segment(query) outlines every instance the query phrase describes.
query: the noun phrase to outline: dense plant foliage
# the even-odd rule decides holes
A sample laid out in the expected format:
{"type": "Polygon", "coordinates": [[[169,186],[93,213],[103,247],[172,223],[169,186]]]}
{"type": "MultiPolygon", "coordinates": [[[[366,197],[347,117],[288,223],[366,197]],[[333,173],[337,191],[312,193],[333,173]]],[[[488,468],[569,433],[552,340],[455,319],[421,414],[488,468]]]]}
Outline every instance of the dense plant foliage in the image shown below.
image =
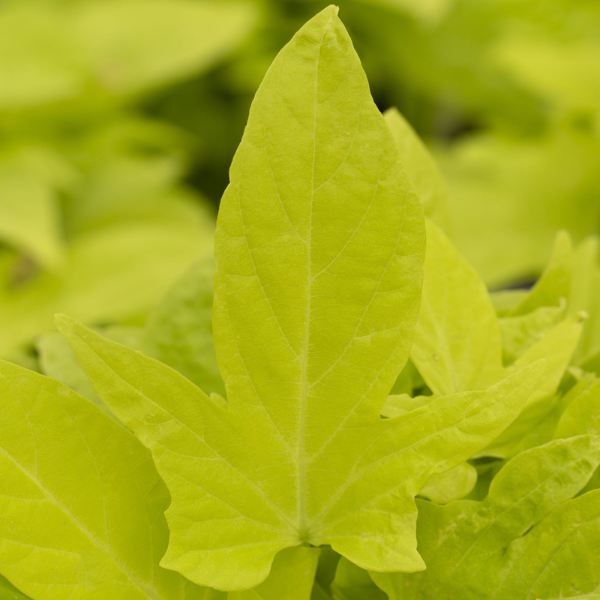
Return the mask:
{"type": "MultiPolygon", "coordinates": [[[[533,251],[526,261],[470,264],[452,240],[468,245],[449,200],[450,192],[434,159],[398,110],[380,111],[373,100],[363,68],[336,7],[328,7],[304,24],[272,62],[255,96],[219,210],[214,243],[210,212],[181,179],[178,130],[129,112],[143,90],[206,65],[242,41],[257,15],[245,4],[153,3],[148,31],[109,37],[100,25],[132,16],[144,3],[53,4],[28,12],[19,3],[4,10],[34,39],[56,25],[66,32],[57,50],[74,57],[71,66],[49,54],[42,73],[58,72],[41,87],[39,74],[25,72],[0,99],[16,106],[15,147],[6,152],[5,204],[5,296],[0,303],[6,319],[0,377],[0,599],[230,600],[515,599],[600,598],[600,272],[597,237],[580,238],[590,227],[558,232],[548,263],[532,289],[489,291],[485,282],[535,272],[550,227],[531,241],[533,251]],[[163,49],[151,21],[186,23],[163,49]],[[69,314],[55,318],[60,333],[50,331],[49,316],[55,309],[69,314]],[[34,201],[35,227],[25,218],[34,201]]],[[[451,3],[433,2],[413,6],[414,46],[424,42],[429,28],[452,32],[451,3]]],[[[487,81],[477,81],[479,91],[462,99],[489,121],[501,120],[507,102],[533,111],[521,92],[477,107],[487,81]]],[[[536,92],[554,94],[564,110],[593,110],[593,100],[538,77],[536,92]]],[[[507,230],[498,222],[485,247],[506,246],[507,230]]],[[[4,43],[26,45],[22,33],[4,43]]],[[[479,189],[464,171],[471,194],[479,189]]],[[[510,64],[510,43],[500,54],[510,64]]],[[[525,38],[513,37],[513,52],[525,38]]]]}

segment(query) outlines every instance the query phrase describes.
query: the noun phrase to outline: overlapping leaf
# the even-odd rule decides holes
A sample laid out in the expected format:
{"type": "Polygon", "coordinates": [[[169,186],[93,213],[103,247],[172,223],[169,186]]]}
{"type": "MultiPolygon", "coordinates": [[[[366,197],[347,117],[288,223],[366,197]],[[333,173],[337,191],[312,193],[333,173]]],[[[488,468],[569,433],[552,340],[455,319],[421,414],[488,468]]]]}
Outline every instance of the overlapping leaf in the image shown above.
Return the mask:
{"type": "Polygon", "coordinates": [[[597,551],[600,528],[600,492],[594,491],[570,500],[586,483],[600,462],[600,437],[587,435],[556,441],[521,454],[508,463],[493,480],[488,497],[482,502],[458,501],[443,507],[428,502],[419,502],[418,544],[428,567],[424,573],[386,575],[373,573],[372,577],[392,600],[445,599],[460,597],[466,599],[523,600],[577,596],[596,591],[600,583],[600,555],[597,551]]]}

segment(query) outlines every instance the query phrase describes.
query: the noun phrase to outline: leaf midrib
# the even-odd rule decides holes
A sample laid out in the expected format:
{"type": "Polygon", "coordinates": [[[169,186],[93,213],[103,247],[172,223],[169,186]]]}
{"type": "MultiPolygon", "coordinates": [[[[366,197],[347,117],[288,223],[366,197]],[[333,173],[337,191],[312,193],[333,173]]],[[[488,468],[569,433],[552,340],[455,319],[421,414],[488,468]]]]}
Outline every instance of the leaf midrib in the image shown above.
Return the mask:
{"type": "Polygon", "coordinates": [[[315,67],[314,117],[313,122],[313,155],[311,179],[311,195],[309,211],[308,231],[306,244],[307,250],[307,303],[305,323],[305,334],[302,353],[302,362],[300,407],[297,452],[298,476],[298,533],[301,541],[307,544],[309,535],[309,528],[306,510],[306,451],[304,438],[306,426],[307,398],[309,389],[308,378],[308,357],[310,337],[312,281],[312,227],[313,207],[315,191],[315,175],[317,144],[318,85],[321,54],[324,40],[332,19],[336,13],[336,9],[332,9],[322,35],[319,45],[319,51],[315,67]]]}

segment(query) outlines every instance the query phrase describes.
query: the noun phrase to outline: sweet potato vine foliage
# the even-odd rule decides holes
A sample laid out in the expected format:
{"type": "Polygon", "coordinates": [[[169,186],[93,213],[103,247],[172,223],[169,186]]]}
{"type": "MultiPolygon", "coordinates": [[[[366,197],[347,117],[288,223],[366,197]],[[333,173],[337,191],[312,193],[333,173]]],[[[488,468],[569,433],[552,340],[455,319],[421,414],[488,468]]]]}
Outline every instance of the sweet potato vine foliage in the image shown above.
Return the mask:
{"type": "Polygon", "coordinates": [[[419,313],[425,246],[425,227],[421,204],[401,164],[395,139],[372,99],[362,67],[334,7],[329,7],[306,24],[276,58],[254,99],[245,133],[231,167],[231,183],[223,198],[217,223],[213,336],[227,398],[204,392],[172,368],[101,336],[65,316],[57,321],[101,399],[133,435],[86,400],[55,381],[5,363],[2,367],[0,566],[3,574],[21,590],[34,598],[220,598],[228,590],[231,598],[246,598],[236,592],[252,588],[291,598],[282,592],[293,576],[296,598],[309,597],[320,545],[328,545],[357,567],[378,573],[422,571],[426,566],[417,551],[415,496],[432,475],[450,470],[490,444],[519,414],[545,367],[542,360],[514,370],[488,388],[435,395],[430,402],[391,418],[380,418],[385,399],[408,358],[419,313]]]}

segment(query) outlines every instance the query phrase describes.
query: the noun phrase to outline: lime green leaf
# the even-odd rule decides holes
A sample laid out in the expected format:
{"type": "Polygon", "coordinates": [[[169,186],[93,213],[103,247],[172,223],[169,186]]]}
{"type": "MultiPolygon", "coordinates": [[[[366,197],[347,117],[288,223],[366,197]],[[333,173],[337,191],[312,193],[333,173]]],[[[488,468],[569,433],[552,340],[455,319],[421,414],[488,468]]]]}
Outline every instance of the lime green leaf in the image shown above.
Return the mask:
{"type": "Polygon", "coordinates": [[[215,392],[225,396],[225,388],[217,364],[212,333],[212,316],[214,261],[208,257],[194,266],[175,284],[150,316],[144,333],[144,349],[145,353],[172,367],[187,377],[207,394],[215,392]]]}
{"type": "Polygon", "coordinates": [[[425,215],[433,221],[446,232],[450,231],[450,222],[447,186],[434,160],[416,133],[396,108],[385,111],[384,116],[398,146],[400,154],[400,159],[413,185],[423,204],[425,215]]]}
{"type": "Polygon", "coordinates": [[[460,255],[442,232],[429,221],[427,227],[427,245],[421,313],[418,320],[411,358],[433,393],[448,394],[459,391],[484,389],[502,377],[501,339],[496,315],[485,286],[473,269],[460,255]]]}
{"type": "Polygon", "coordinates": [[[19,588],[34,598],[61,600],[65,598],[157,599],[205,598],[205,592],[173,572],[159,567],[158,562],[166,547],[169,535],[163,512],[169,503],[169,494],[157,473],[148,452],[133,436],[90,403],[56,381],[7,363],[0,364],[0,471],[0,570],[19,588]]]}
{"type": "Polygon", "coordinates": [[[0,600],[31,600],[19,591],[7,580],[0,574],[0,600]]]}
{"type": "Polygon", "coordinates": [[[289,548],[278,553],[273,562],[271,573],[265,582],[250,590],[245,591],[231,592],[227,595],[227,600],[309,600],[311,596],[319,554],[319,549],[303,546],[289,548]]]}
{"type": "Polygon", "coordinates": [[[20,3],[15,9],[4,9],[0,15],[0,79],[3,83],[0,93],[0,109],[13,108],[50,102],[78,94],[82,90],[79,70],[81,66],[81,56],[66,27],[53,13],[40,7],[24,6],[20,3]]]}
{"type": "Polygon", "coordinates": [[[560,306],[561,302],[566,302],[570,295],[570,288],[573,259],[573,249],[569,234],[562,230],[556,236],[551,257],[548,265],[531,291],[513,311],[512,316],[519,316],[527,314],[541,307],[560,306]]]}
{"type": "Polygon", "coordinates": [[[600,350],[600,310],[598,300],[600,296],[600,272],[599,255],[600,241],[596,235],[588,238],[578,245],[575,251],[571,292],[569,303],[570,312],[584,311],[589,316],[575,358],[577,365],[589,359],[600,350]]]}
{"type": "Polygon", "coordinates": [[[503,318],[509,316],[516,308],[527,296],[529,292],[523,289],[510,289],[506,290],[490,291],[490,296],[498,317],[503,318]]]}
{"type": "Polygon", "coordinates": [[[0,238],[34,260],[38,264],[50,268],[57,267],[63,258],[64,247],[60,229],[60,215],[56,191],[48,177],[41,173],[38,165],[33,165],[26,154],[20,153],[0,157],[0,238]]]}
{"type": "Polygon", "coordinates": [[[216,240],[214,331],[219,366],[226,385],[228,404],[216,402],[171,368],[105,339],[64,316],[58,323],[104,403],[150,448],[173,499],[167,514],[171,534],[169,548],[161,563],[200,584],[235,591],[262,583],[278,550],[304,544],[327,545],[363,568],[415,571],[425,566],[416,551],[414,496],[433,473],[449,470],[489,443],[516,417],[544,369],[541,363],[523,369],[488,390],[446,396],[393,420],[379,417],[387,395],[407,359],[418,310],[424,246],[422,209],[400,164],[396,144],[372,99],[356,53],[333,6],[313,18],[278,55],[257,94],[243,139],[231,169],[232,182],[221,203],[216,240]]]}
{"type": "Polygon", "coordinates": [[[554,328],[541,340],[529,348],[508,370],[519,369],[543,359],[546,361],[546,369],[535,390],[530,396],[522,413],[481,455],[503,458],[512,456],[524,448],[520,445],[528,433],[548,415],[554,406],[558,387],[571,359],[579,341],[584,321],[581,315],[572,315],[554,328]]]}
{"type": "Polygon", "coordinates": [[[387,595],[382,592],[374,583],[370,577],[368,572],[356,566],[346,559],[342,558],[339,562],[334,581],[331,587],[334,600],[387,600],[387,595]]]}
{"type": "Polygon", "coordinates": [[[600,204],[589,200],[595,196],[598,185],[600,139],[573,128],[557,128],[547,134],[528,139],[512,139],[497,135],[469,136],[455,145],[448,155],[439,155],[438,160],[449,186],[452,208],[453,238],[458,248],[481,275],[488,285],[499,286],[527,281],[536,277],[544,268],[553,239],[559,229],[568,230],[576,241],[595,232],[600,218],[600,204]]]}
{"type": "Polygon", "coordinates": [[[372,574],[373,579],[394,600],[463,598],[467,599],[524,600],[562,596],[565,589],[574,594],[594,591],[600,582],[600,556],[595,550],[600,530],[600,493],[592,492],[569,501],[585,484],[600,462],[600,438],[593,436],[581,436],[553,442],[521,454],[508,463],[493,480],[488,496],[483,502],[457,501],[444,507],[419,500],[418,546],[426,561],[427,571],[415,574],[372,574]]]}
{"type": "Polygon", "coordinates": [[[464,462],[453,468],[448,471],[431,476],[423,488],[420,490],[419,495],[428,499],[438,504],[445,504],[468,496],[472,491],[477,481],[477,471],[471,464],[464,462]]]}
{"type": "Polygon", "coordinates": [[[560,418],[555,433],[555,438],[563,438],[587,433],[591,434],[600,435],[600,380],[597,380],[582,393],[573,399],[566,408],[560,418]]]}
{"type": "Polygon", "coordinates": [[[538,342],[554,327],[563,319],[566,309],[566,301],[560,306],[541,306],[526,315],[505,317],[498,320],[501,333],[504,359],[505,363],[512,363],[534,344],[538,342]]]}

